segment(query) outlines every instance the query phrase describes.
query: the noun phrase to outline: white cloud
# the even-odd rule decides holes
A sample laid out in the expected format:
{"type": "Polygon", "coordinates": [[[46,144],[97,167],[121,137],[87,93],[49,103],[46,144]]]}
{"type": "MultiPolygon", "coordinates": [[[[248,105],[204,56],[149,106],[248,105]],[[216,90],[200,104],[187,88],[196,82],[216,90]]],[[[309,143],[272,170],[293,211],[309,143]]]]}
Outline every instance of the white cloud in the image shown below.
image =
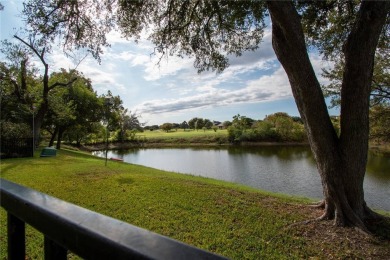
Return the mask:
{"type": "Polygon", "coordinates": [[[243,103],[252,103],[277,100],[283,99],[291,96],[291,92],[287,78],[282,68],[280,68],[271,75],[267,76],[263,76],[256,80],[248,81],[244,87],[230,90],[208,86],[203,88],[199,88],[201,91],[194,95],[185,97],[166,99],[156,99],[141,103],[135,109],[141,113],[152,114],[157,114],[170,112],[191,110],[203,108],[227,106],[243,103]]]}

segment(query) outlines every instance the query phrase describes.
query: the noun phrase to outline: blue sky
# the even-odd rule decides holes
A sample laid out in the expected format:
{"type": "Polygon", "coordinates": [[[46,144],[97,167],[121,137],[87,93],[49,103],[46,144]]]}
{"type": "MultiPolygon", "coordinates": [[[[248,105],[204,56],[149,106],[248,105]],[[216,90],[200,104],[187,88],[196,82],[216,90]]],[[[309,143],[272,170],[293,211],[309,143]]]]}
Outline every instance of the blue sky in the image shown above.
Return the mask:
{"type": "MultiPolygon", "coordinates": [[[[200,117],[218,121],[232,120],[233,115],[239,114],[256,119],[262,119],[267,115],[277,112],[286,112],[293,116],[299,116],[286,74],[277,60],[271,45],[271,35],[269,26],[265,31],[263,42],[255,52],[246,52],[241,57],[230,57],[230,67],[220,74],[212,72],[205,72],[199,75],[193,65],[193,58],[164,57],[158,66],[158,57],[151,55],[155,47],[148,40],[141,40],[138,44],[121,38],[120,32],[112,32],[107,36],[112,47],[104,49],[101,64],[88,55],[77,68],[92,80],[93,87],[99,95],[105,93],[109,90],[115,95],[119,95],[123,101],[124,106],[133,112],[141,115],[141,121],[151,125],[155,124],[159,125],[166,122],[179,123],[189,120],[194,117],[200,117]]],[[[0,12],[0,39],[11,39],[23,24],[18,16],[22,8],[22,0],[2,0],[5,9],[0,12]]],[[[72,69],[76,67],[75,59],[65,57],[59,48],[56,48],[47,56],[52,72],[61,68],[72,69]]],[[[321,67],[330,66],[315,53],[310,53],[312,63],[321,83],[327,83],[321,76],[321,67]]],[[[339,111],[332,109],[329,114],[338,115],[339,111]]],[[[79,59],[83,56],[78,54],[79,59]]]]}

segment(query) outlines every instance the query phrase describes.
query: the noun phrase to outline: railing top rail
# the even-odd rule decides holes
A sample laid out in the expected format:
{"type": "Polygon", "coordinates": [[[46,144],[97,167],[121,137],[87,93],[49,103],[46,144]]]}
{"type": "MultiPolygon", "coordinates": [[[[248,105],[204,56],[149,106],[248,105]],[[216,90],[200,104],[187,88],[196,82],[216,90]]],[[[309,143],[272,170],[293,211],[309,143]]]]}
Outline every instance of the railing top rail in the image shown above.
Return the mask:
{"type": "Polygon", "coordinates": [[[89,259],[150,259],[226,259],[226,258],[177,241],[104,215],[89,210],[61,200],[48,195],[0,178],[0,184],[1,198],[0,203],[7,211],[35,228],[60,245],[68,249],[81,257],[89,259]]]}

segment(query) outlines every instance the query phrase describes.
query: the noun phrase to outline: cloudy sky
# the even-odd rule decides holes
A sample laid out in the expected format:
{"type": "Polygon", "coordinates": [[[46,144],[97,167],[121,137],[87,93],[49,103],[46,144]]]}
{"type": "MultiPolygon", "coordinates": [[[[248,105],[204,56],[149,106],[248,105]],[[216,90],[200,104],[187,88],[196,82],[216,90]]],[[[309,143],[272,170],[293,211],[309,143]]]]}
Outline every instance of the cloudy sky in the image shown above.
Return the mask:
{"type": "MultiPolygon", "coordinates": [[[[239,57],[230,57],[230,67],[220,74],[212,72],[205,72],[199,75],[193,65],[193,59],[189,58],[183,59],[175,57],[164,58],[158,63],[159,57],[151,55],[154,47],[149,41],[143,40],[136,44],[121,38],[120,34],[114,32],[107,35],[112,48],[107,48],[102,56],[101,64],[88,55],[76,68],[93,81],[93,87],[99,95],[105,93],[109,90],[115,95],[120,95],[126,108],[141,115],[141,120],[149,125],[160,124],[166,122],[179,123],[189,120],[194,117],[200,117],[218,121],[232,120],[233,115],[239,114],[256,119],[263,119],[266,115],[278,112],[286,112],[294,117],[299,115],[293,98],[286,74],[277,60],[271,45],[271,37],[270,28],[266,29],[262,45],[254,52],[248,52],[239,57]]],[[[1,0],[6,9],[0,12],[0,39],[11,39],[23,24],[18,16],[22,8],[22,0],[1,0]]],[[[59,49],[53,51],[48,57],[52,72],[60,68],[71,69],[76,67],[75,59],[66,58],[59,49]]],[[[311,59],[320,81],[326,83],[321,76],[321,67],[330,66],[323,62],[317,54],[310,53],[311,59]]],[[[338,110],[331,110],[330,114],[337,115],[338,110]]]]}

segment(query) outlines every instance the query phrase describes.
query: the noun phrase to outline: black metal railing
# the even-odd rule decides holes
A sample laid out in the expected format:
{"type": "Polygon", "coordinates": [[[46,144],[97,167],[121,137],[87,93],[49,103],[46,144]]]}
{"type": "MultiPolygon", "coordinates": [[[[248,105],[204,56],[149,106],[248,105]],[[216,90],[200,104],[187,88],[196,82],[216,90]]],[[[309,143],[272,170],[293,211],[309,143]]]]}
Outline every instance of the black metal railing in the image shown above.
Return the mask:
{"type": "Polygon", "coordinates": [[[29,157],[33,157],[33,138],[20,138],[8,139],[0,138],[0,158],[3,159],[8,158],[29,157]]]}
{"type": "Polygon", "coordinates": [[[25,224],[28,224],[44,234],[44,249],[45,259],[66,259],[68,250],[85,259],[226,259],[226,258],[194,247],[132,225],[86,209],[3,179],[0,179],[0,204],[7,211],[8,239],[8,260],[25,259],[25,224]]]}

